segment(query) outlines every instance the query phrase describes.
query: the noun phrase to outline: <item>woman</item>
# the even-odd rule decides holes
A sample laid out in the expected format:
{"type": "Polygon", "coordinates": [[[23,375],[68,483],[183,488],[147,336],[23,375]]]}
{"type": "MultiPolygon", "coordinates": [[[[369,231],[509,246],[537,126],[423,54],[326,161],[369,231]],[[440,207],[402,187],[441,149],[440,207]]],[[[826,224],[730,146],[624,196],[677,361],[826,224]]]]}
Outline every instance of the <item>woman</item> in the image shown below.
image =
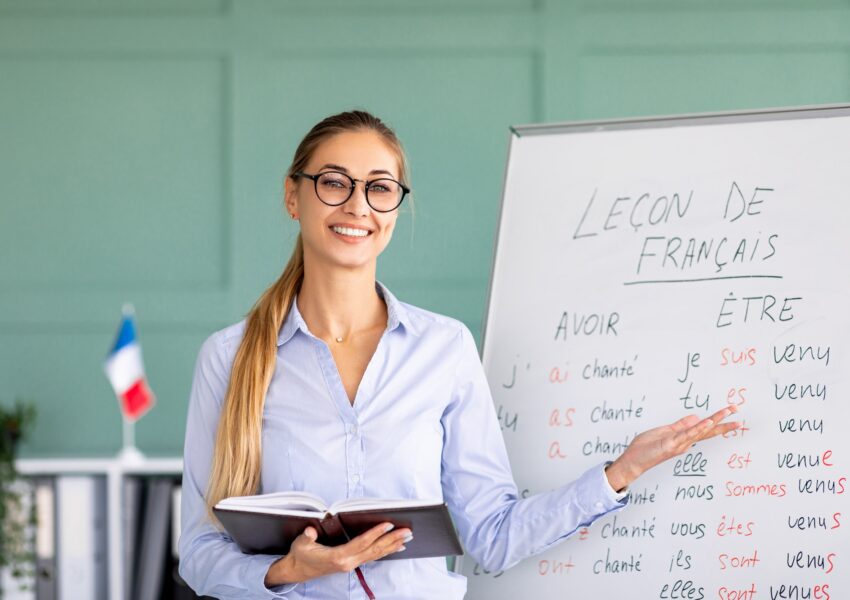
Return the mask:
{"type": "Polygon", "coordinates": [[[297,489],[317,494],[330,503],[347,497],[444,498],[468,553],[489,570],[504,569],[559,542],[580,527],[626,504],[626,487],[645,470],[688,449],[695,442],[735,429],[739,424],[720,422],[735,410],[729,407],[702,421],[694,416],[639,434],[618,460],[589,470],[576,481],[526,499],[518,499],[496,415],[471,333],[461,322],[399,302],[376,278],[377,258],[390,241],[408,180],[405,156],[395,133],[371,114],[358,111],[331,116],[316,125],[299,145],[285,181],[285,207],[301,227],[294,251],[280,279],[264,292],[245,320],[213,334],[200,349],[190,399],[185,443],[180,574],[198,593],[225,598],[366,598],[463,598],[466,579],[447,571],[442,558],[374,562],[379,558],[403,549],[412,532],[378,526],[342,546],[330,548],[317,543],[315,530],[307,527],[286,556],[246,555],[215,525],[208,509],[224,497],[297,489]]]}

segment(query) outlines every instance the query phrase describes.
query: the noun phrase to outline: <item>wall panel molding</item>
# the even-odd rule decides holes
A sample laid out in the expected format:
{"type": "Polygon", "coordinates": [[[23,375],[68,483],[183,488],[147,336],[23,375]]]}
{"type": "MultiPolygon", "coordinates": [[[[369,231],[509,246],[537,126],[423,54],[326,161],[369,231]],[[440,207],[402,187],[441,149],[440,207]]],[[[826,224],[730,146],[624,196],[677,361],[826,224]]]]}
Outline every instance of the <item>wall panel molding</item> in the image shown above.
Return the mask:
{"type": "Polygon", "coordinates": [[[140,16],[156,15],[183,16],[193,16],[209,14],[222,14],[229,10],[231,5],[231,0],[0,0],[0,17],[7,15],[22,15],[46,18],[55,18],[59,16],[117,16],[135,15],[140,16]]]}
{"type": "Polygon", "coordinates": [[[261,292],[280,274],[297,231],[281,208],[282,176],[298,140],[315,120],[355,105],[370,108],[397,128],[412,161],[416,212],[402,214],[390,249],[379,265],[379,275],[403,300],[462,319],[477,335],[484,311],[510,124],[763,107],[797,103],[850,102],[850,0],[683,0],[290,0],[0,0],[0,249],[0,397],[34,398],[45,415],[68,415],[76,405],[98,434],[58,439],[61,418],[45,418],[24,452],[112,452],[120,437],[120,420],[100,368],[124,301],[135,302],[149,373],[160,403],[140,425],[137,439],[146,453],[180,453],[186,403],[197,347],[213,331],[242,318],[261,292]],[[121,215],[144,226],[150,235],[106,236],[100,228],[115,227],[121,215]],[[164,193],[140,176],[146,169],[171,185],[164,193]],[[64,110],[73,117],[64,130],[48,117],[64,110]],[[56,206],[53,191],[63,191],[77,211],[56,206]],[[110,93],[115,101],[96,105],[85,99],[110,93]],[[121,241],[130,245],[111,257],[106,252],[121,241]],[[100,175],[92,164],[115,164],[100,175]],[[89,172],[90,188],[74,179],[89,172]],[[113,213],[104,196],[125,210],[113,213]],[[167,203],[166,192],[183,201],[167,203]]]}

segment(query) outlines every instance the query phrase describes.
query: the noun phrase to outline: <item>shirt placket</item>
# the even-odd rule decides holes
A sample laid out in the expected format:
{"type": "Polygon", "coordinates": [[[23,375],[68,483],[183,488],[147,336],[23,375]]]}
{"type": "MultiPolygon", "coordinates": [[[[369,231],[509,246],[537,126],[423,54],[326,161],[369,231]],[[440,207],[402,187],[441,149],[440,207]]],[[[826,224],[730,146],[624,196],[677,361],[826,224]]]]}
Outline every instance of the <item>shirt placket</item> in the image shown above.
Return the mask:
{"type": "Polygon", "coordinates": [[[363,490],[363,449],[361,429],[361,424],[357,411],[352,411],[351,418],[346,424],[346,471],[348,479],[347,494],[347,498],[352,498],[362,496],[363,490]]]}
{"type": "MultiPolygon", "coordinates": [[[[351,406],[340,379],[336,387],[339,401],[345,403],[346,410],[342,411],[345,438],[346,442],[346,498],[363,497],[363,487],[364,451],[362,437],[362,425],[357,405],[351,406]]],[[[359,581],[354,571],[348,573],[348,598],[357,599],[365,597],[359,581]]]]}

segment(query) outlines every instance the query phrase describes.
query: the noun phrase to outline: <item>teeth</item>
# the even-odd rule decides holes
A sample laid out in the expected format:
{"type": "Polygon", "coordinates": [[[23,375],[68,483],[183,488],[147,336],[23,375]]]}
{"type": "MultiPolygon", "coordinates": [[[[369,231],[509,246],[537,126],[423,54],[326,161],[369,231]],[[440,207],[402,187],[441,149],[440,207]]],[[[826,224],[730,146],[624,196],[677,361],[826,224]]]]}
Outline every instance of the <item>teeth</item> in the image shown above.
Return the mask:
{"type": "Polygon", "coordinates": [[[357,237],[363,237],[368,236],[369,232],[365,230],[334,226],[333,225],[332,230],[340,234],[357,237]]]}

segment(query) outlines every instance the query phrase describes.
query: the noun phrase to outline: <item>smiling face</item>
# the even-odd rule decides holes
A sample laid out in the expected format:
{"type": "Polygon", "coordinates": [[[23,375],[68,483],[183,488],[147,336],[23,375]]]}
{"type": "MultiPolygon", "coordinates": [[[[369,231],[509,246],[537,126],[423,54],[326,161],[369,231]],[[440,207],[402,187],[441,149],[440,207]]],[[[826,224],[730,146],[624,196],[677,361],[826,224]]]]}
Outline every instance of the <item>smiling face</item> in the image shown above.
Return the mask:
{"type": "MultiPolygon", "coordinates": [[[[302,176],[295,179],[287,177],[285,183],[285,201],[287,210],[300,221],[305,263],[327,268],[340,267],[354,269],[367,267],[375,270],[377,258],[390,241],[397,217],[398,211],[383,213],[375,211],[366,202],[363,183],[359,181],[347,202],[338,206],[328,206],[317,197],[313,181],[302,176]]],[[[341,132],[326,139],[317,146],[302,172],[312,175],[327,171],[339,171],[359,180],[372,180],[384,177],[401,180],[399,157],[379,134],[370,130],[341,132]]]]}

